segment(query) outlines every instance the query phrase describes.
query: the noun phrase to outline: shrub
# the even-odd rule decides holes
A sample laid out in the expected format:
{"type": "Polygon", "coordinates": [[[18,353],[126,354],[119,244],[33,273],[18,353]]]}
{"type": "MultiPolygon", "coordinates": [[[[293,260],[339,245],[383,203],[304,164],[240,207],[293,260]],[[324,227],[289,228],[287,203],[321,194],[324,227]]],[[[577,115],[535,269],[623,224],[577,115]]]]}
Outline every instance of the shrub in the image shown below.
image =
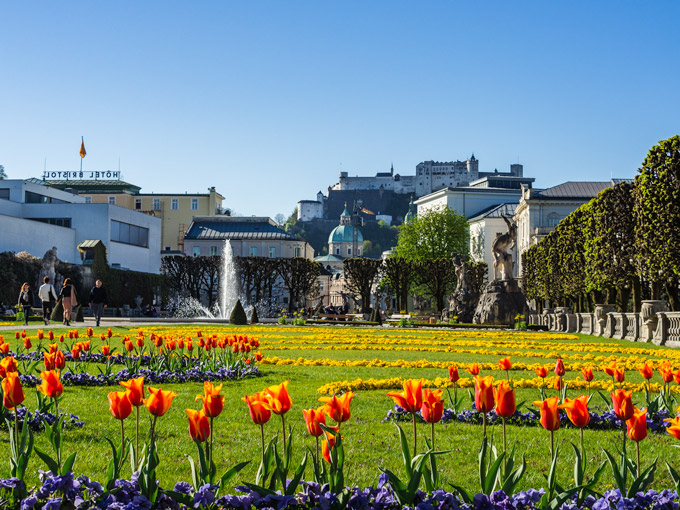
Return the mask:
{"type": "Polygon", "coordinates": [[[238,325],[244,325],[248,324],[248,319],[240,300],[237,300],[236,304],[233,309],[229,320],[231,324],[238,325]]]}
{"type": "Polygon", "coordinates": [[[251,316],[250,322],[251,324],[255,324],[259,323],[259,318],[257,312],[257,310],[254,306],[253,309],[251,316]]]}

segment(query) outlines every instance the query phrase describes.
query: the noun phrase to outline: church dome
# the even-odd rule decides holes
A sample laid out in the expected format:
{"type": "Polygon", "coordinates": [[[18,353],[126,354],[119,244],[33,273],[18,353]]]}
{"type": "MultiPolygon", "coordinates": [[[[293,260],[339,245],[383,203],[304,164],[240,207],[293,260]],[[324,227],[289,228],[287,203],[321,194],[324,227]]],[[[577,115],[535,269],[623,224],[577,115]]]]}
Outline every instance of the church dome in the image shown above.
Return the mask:
{"type": "MultiPolygon", "coordinates": [[[[355,227],[351,225],[339,225],[332,230],[329,236],[328,241],[330,243],[351,243],[355,240],[353,238],[355,227]]],[[[357,243],[363,243],[363,236],[360,230],[357,229],[357,243]]]]}

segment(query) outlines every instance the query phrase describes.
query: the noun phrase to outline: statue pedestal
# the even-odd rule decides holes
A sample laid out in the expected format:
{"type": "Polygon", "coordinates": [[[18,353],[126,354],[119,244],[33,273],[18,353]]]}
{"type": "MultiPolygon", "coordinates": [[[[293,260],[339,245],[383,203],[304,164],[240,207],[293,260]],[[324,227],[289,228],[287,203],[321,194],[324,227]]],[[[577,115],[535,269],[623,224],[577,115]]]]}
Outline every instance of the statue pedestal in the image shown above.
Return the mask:
{"type": "Polygon", "coordinates": [[[526,298],[520,288],[516,280],[495,280],[488,284],[480,298],[473,319],[473,324],[483,324],[506,325],[513,326],[517,315],[526,315],[528,309],[526,298]]]}

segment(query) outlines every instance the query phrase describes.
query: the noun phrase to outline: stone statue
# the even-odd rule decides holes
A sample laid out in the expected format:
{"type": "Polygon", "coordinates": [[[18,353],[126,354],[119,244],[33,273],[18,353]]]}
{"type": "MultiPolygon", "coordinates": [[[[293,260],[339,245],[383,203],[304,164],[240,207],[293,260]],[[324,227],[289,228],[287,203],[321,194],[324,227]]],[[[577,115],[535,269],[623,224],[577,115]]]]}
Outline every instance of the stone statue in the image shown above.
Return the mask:
{"type": "Polygon", "coordinates": [[[40,272],[38,285],[42,285],[43,279],[46,276],[50,278],[50,282],[57,288],[58,282],[56,282],[56,264],[58,263],[57,252],[57,247],[52,247],[52,249],[48,250],[44,255],[42,259],[40,272]]]}
{"type": "Polygon", "coordinates": [[[508,231],[503,234],[497,233],[492,245],[492,252],[494,260],[494,280],[512,280],[514,264],[511,251],[515,245],[517,232],[517,224],[509,219],[505,216],[501,215],[508,227],[508,231]]]}
{"type": "Polygon", "coordinates": [[[453,254],[453,262],[455,269],[457,280],[457,285],[454,293],[448,297],[449,305],[449,309],[442,315],[444,320],[456,317],[459,323],[470,323],[474,313],[478,295],[472,287],[468,273],[468,267],[465,259],[461,255],[453,254]]]}

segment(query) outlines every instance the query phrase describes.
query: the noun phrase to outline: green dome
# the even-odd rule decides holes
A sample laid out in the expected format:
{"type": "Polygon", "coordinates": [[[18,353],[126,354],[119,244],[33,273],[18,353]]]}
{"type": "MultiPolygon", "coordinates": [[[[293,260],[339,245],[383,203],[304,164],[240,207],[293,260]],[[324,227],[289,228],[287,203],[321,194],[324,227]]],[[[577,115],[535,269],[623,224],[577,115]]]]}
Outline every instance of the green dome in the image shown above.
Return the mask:
{"type": "MultiPolygon", "coordinates": [[[[350,243],[354,242],[353,235],[355,227],[348,225],[341,225],[334,228],[331,232],[328,239],[329,243],[350,243]]],[[[363,236],[360,230],[357,229],[357,243],[363,243],[363,236]]]]}

